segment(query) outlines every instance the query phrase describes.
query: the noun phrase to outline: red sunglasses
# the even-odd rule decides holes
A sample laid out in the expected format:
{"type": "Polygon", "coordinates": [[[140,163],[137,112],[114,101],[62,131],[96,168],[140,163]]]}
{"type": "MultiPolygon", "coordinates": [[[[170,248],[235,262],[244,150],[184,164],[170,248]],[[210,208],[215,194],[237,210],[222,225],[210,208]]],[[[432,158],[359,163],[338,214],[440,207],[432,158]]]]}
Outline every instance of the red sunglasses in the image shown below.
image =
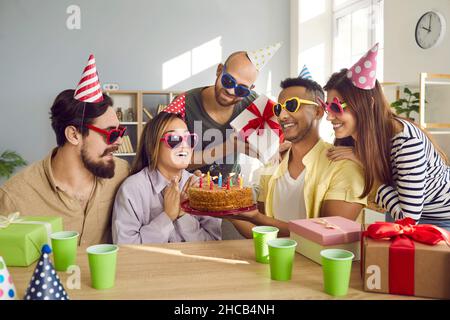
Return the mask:
{"type": "Polygon", "coordinates": [[[192,149],[193,148],[197,145],[198,139],[198,138],[197,134],[193,133],[179,134],[172,132],[171,132],[164,134],[164,136],[159,140],[165,142],[166,146],[172,149],[178,147],[182,142],[186,142],[188,146],[192,149]]]}
{"type": "Polygon", "coordinates": [[[126,127],[120,127],[120,125],[117,129],[115,128],[109,130],[105,130],[89,124],[87,124],[86,127],[106,137],[106,140],[107,144],[113,144],[119,138],[123,137],[125,133],[126,129],[126,127]]]}
{"type": "Polygon", "coordinates": [[[338,98],[336,97],[335,96],[333,100],[331,103],[327,103],[322,100],[323,99],[318,98],[318,100],[321,105],[327,113],[332,112],[330,113],[338,114],[340,115],[344,113],[344,110],[347,106],[348,105],[344,102],[340,102],[338,98]]]}

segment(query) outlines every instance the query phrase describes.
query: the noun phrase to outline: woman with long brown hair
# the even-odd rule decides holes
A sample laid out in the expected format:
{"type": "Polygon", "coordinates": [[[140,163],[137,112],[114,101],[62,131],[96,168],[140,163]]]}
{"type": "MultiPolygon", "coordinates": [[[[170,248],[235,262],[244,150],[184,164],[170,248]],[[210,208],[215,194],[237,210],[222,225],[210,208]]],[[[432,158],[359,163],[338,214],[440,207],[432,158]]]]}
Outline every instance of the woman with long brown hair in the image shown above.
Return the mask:
{"type": "Polygon", "coordinates": [[[195,216],[186,214],[180,210],[180,204],[186,196],[186,189],[196,183],[197,178],[185,170],[190,162],[192,151],[197,141],[197,136],[189,132],[185,123],[180,115],[167,112],[161,112],[145,125],[130,176],[123,183],[117,193],[113,210],[112,230],[114,243],[125,244],[159,243],[193,241],[221,240],[221,220],[216,218],[195,216]]]}
{"type": "Polygon", "coordinates": [[[447,157],[424,130],[409,120],[398,116],[393,113],[380,85],[376,78],[376,58],[378,46],[377,45],[350,69],[344,69],[337,73],[333,74],[324,88],[327,92],[327,102],[321,102],[328,114],[327,118],[333,125],[337,146],[330,150],[328,156],[333,161],[349,159],[359,163],[365,170],[365,185],[362,197],[374,194],[376,203],[390,213],[391,217],[396,220],[409,217],[421,224],[433,224],[450,230],[450,170],[447,157]],[[344,139],[354,147],[340,146],[344,139]]]}

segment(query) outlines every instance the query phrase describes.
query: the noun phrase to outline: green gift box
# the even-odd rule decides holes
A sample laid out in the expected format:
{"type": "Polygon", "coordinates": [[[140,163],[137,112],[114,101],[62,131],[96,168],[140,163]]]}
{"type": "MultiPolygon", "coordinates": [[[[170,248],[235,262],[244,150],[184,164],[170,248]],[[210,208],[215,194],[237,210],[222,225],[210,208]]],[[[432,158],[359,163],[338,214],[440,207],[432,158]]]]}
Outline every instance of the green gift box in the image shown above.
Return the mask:
{"type": "Polygon", "coordinates": [[[30,265],[39,259],[42,246],[46,243],[50,245],[49,241],[49,233],[57,232],[63,230],[62,218],[53,216],[31,216],[21,217],[15,216],[15,221],[0,229],[0,254],[4,259],[8,267],[25,267],[30,265]]]}

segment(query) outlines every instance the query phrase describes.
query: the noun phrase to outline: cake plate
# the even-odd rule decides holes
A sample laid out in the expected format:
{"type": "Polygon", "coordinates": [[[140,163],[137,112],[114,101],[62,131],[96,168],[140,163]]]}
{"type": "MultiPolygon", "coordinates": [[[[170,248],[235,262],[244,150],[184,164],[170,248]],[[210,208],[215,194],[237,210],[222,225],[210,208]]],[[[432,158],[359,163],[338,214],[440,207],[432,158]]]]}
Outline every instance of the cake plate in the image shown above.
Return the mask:
{"type": "Polygon", "coordinates": [[[257,207],[255,203],[253,206],[237,209],[222,211],[203,211],[191,208],[189,204],[189,200],[185,200],[181,205],[182,210],[187,213],[194,215],[205,216],[220,217],[225,216],[234,215],[245,212],[256,210],[257,207]]]}

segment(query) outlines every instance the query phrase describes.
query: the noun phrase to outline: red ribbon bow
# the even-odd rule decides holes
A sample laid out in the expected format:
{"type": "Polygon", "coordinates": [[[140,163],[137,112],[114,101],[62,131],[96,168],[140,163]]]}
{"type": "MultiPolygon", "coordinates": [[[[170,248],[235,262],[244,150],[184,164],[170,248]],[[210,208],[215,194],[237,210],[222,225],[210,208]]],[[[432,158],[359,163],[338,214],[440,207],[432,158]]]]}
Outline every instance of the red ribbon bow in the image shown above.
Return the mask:
{"type": "Polygon", "coordinates": [[[365,233],[372,239],[394,238],[398,236],[404,236],[415,241],[425,244],[431,245],[435,245],[442,241],[446,241],[450,247],[450,238],[449,233],[445,230],[436,226],[427,224],[421,225],[415,225],[416,221],[410,218],[405,218],[405,219],[396,221],[395,223],[379,222],[370,225],[365,233]]]}
{"type": "Polygon", "coordinates": [[[262,135],[264,127],[266,123],[270,128],[276,132],[279,137],[281,143],[283,142],[284,136],[281,130],[281,126],[276,122],[270,119],[274,116],[273,108],[275,104],[272,100],[268,99],[262,115],[261,115],[260,111],[257,106],[253,103],[246,109],[257,117],[248,122],[242,129],[240,132],[242,139],[247,142],[250,135],[256,130],[258,135],[262,135]]]}
{"type": "MultiPolygon", "coordinates": [[[[389,250],[389,291],[391,294],[414,295],[414,282],[415,248],[414,241],[429,245],[435,245],[444,240],[450,247],[450,233],[443,229],[433,225],[415,225],[416,221],[410,218],[405,218],[394,223],[378,222],[371,224],[363,234],[363,238],[368,237],[378,240],[384,239],[392,241],[389,250]]],[[[364,265],[363,260],[360,265],[364,265]]]]}

